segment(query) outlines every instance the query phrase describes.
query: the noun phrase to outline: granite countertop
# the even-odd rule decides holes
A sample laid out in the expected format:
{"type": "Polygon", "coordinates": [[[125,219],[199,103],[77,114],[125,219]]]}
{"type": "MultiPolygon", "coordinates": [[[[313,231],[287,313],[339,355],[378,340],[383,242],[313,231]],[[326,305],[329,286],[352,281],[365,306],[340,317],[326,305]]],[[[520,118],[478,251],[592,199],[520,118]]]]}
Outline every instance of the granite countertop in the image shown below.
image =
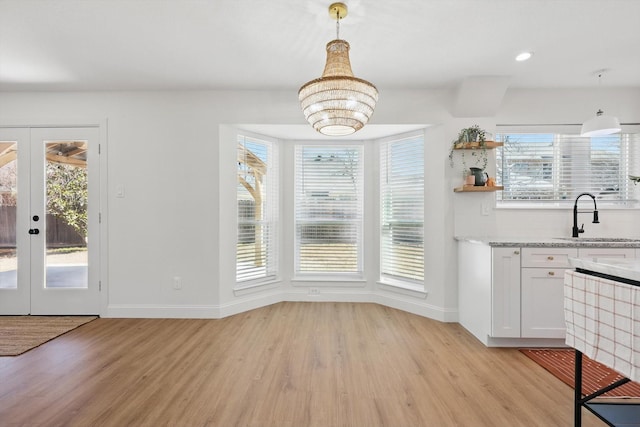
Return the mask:
{"type": "Polygon", "coordinates": [[[610,238],[580,237],[576,238],[566,237],[489,237],[463,236],[456,236],[456,240],[486,244],[492,247],[596,247],[619,248],[640,248],[640,238],[610,238]]]}
{"type": "Polygon", "coordinates": [[[569,258],[570,265],[577,268],[607,275],[635,281],[640,281],[640,259],[610,258],[569,258]]]}

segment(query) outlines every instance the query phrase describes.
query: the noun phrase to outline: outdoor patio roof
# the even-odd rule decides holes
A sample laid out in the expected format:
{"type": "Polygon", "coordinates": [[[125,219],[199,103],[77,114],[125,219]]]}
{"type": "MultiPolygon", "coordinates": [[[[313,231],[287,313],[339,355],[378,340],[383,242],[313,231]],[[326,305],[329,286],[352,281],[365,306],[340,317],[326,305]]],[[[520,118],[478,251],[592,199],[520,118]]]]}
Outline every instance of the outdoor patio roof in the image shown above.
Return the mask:
{"type": "MultiPolygon", "coordinates": [[[[86,168],[87,150],[87,141],[54,141],[52,142],[46,142],[46,157],[49,162],[72,165],[78,167],[86,168]]],[[[12,141],[0,141],[0,168],[17,158],[17,144],[12,141]]]]}

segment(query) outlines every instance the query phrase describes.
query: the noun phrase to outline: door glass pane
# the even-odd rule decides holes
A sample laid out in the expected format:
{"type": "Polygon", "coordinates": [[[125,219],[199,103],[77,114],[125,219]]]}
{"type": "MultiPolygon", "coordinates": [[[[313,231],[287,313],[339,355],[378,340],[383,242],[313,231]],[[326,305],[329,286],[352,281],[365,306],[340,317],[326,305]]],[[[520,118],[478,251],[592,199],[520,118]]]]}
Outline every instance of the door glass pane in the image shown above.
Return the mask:
{"type": "Polygon", "coordinates": [[[17,197],[17,143],[13,141],[0,141],[0,288],[9,289],[13,289],[17,288],[17,262],[16,239],[16,219],[17,197]]]}
{"type": "Polygon", "coordinates": [[[87,220],[88,200],[87,141],[45,141],[46,169],[46,216],[45,220],[46,240],[46,273],[45,288],[88,288],[87,220]]]}

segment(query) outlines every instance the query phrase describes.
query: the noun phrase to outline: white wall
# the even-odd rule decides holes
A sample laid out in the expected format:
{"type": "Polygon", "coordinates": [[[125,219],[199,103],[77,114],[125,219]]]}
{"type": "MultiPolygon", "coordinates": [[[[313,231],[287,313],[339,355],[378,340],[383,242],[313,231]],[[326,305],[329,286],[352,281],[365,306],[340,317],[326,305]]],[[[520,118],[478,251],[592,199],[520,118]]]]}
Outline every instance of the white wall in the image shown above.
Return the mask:
{"type": "MultiPolygon", "coordinates": [[[[253,292],[233,292],[234,278],[228,265],[234,250],[228,246],[234,229],[228,225],[235,216],[235,180],[235,168],[225,158],[235,158],[235,143],[227,138],[234,123],[277,124],[305,124],[294,93],[287,91],[122,92],[65,93],[0,93],[0,125],[65,123],[78,124],[107,120],[108,150],[108,302],[102,316],[170,317],[218,317],[286,299],[311,300],[322,299],[378,302],[442,320],[455,321],[457,316],[456,234],[545,235],[565,234],[570,212],[491,211],[489,216],[480,215],[482,200],[491,201],[492,194],[453,194],[458,174],[448,164],[449,145],[459,128],[477,123],[491,130],[498,123],[580,122],[594,113],[588,102],[603,99],[602,92],[508,91],[498,116],[466,119],[452,118],[448,111],[453,97],[448,91],[383,91],[372,124],[436,124],[426,130],[426,282],[427,295],[393,291],[377,285],[375,274],[368,273],[365,283],[355,286],[325,286],[319,297],[308,297],[304,284],[290,282],[285,275],[282,282],[253,292]],[[183,290],[172,290],[172,277],[182,276],[183,290]],[[125,198],[114,198],[117,185],[125,186],[125,198]]],[[[606,112],[618,115],[622,121],[640,121],[640,90],[608,91],[603,98],[612,101],[606,112]]],[[[633,212],[602,212],[601,232],[622,233],[640,235],[640,226],[631,220],[633,212]]],[[[374,209],[375,187],[367,186],[368,209],[374,209]]],[[[375,253],[369,246],[365,255],[369,265],[376,263],[375,253]]],[[[286,247],[291,231],[285,231],[282,244],[286,247]]],[[[375,233],[375,221],[368,220],[369,231],[375,233]]],[[[289,272],[292,266],[285,260],[282,266],[289,272]]],[[[366,156],[374,156],[369,145],[366,156]]],[[[283,151],[285,161],[290,152],[283,151]]]]}

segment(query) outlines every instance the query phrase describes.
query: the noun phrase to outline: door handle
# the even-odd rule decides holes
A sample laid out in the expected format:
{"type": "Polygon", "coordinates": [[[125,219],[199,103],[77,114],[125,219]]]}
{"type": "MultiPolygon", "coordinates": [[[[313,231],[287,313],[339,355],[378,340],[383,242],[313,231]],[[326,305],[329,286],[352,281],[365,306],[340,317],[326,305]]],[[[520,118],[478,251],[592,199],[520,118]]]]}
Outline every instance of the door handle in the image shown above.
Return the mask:
{"type": "Polygon", "coordinates": [[[36,229],[29,229],[28,233],[32,235],[36,235],[40,233],[39,229],[35,228],[36,229]]]}

